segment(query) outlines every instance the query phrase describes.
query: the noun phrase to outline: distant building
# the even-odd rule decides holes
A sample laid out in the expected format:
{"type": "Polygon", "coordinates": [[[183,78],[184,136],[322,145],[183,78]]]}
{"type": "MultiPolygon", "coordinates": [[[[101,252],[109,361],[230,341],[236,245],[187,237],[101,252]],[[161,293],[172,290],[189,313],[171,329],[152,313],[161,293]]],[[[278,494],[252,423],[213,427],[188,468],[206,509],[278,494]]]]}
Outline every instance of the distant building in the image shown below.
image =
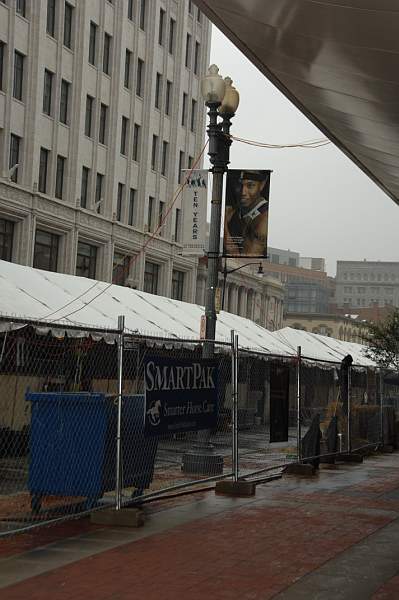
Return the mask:
{"type": "Polygon", "coordinates": [[[300,257],[299,262],[299,266],[306,269],[321,271],[325,271],[325,259],[323,258],[309,257],[300,257]]]}
{"type": "Polygon", "coordinates": [[[329,314],[319,314],[291,313],[285,315],[284,322],[285,326],[318,334],[344,341],[359,343],[364,343],[363,336],[366,332],[365,322],[361,320],[356,316],[349,316],[329,314]]]}
{"type": "Polygon", "coordinates": [[[367,261],[337,261],[337,268],[335,301],[338,308],[343,308],[347,312],[369,307],[399,307],[399,262],[367,261]]]}
{"type": "Polygon", "coordinates": [[[295,267],[299,266],[300,254],[297,252],[270,247],[268,247],[268,261],[274,264],[287,265],[295,267]]]}

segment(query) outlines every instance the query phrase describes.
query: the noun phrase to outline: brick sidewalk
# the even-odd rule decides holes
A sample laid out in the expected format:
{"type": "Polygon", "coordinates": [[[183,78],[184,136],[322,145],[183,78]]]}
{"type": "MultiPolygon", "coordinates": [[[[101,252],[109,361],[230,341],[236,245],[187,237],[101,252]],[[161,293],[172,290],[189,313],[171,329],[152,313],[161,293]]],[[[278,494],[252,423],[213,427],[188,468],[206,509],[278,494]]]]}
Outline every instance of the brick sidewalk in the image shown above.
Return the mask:
{"type": "MultiPolygon", "coordinates": [[[[186,600],[205,599],[266,599],[293,590],[286,598],[355,598],[341,594],[336,586],[317,596],[313,585],[306,594],[306,578],[353,550],[359,543],[366,544],[381,532],[389,533],[389,527],[399,519],[399,475],[393,474],[399,465],[399,454],[367,460],[363,465],[340,467],[336,470],[322,472],[315,480],[304,481],[288,478],[258,487],[256,500],[236,501],[220,499],[217,514],[201,516],[201,509],[216,500],[212,492],[204,498],[187,499],[187,503],[180,511],[190,511],[190,520],[167,528],[167,521],[172,515],[169,509],[157,514],[157,518],[164,521],[163,530],[49,571],[2,589],[2,596],[8,600],[62,600],[71,599],[122,600],[135,598],[166,600],[182,597],[186,600]]],[[[369,595],[357,596],[379,600],[399,599],[399,564],[391,563],[388,570],[368,584],[369,595]]],[[[337,579],[342,581],[342,568],[337,566],[337,579]]],[[[370,565],[357,565],[364,568],[365,579],[370,565]]],[[[5,567],[7,561],[1,561],[0,570],[5,567]]],[[[399,554],[399,539],[395,558],[399,554]]]]}

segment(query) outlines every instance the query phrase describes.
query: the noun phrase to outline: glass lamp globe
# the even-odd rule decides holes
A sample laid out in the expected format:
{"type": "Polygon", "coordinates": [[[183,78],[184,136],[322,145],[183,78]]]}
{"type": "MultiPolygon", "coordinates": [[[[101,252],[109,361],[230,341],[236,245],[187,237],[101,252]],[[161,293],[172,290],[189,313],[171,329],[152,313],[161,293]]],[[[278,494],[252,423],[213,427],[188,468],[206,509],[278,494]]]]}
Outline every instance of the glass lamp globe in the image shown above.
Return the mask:
{"type": "Polygon", "coordinates": [[[225,93],[222,102],[221,106],[219,108],[219,113],[223,115],[224,114],[235,114],[237,110],[239,103],[239,94],[236,88],[232,85],[233,81],[230,77],[226,77],[224,81],[225,81],[225,93]]]}
{"type": "Polygon", "coordinates": [[[222,103],[225,93],[225,82],[219,74],[219,68],[214,64],[209,67],[207,75],[202,78],[201,83],[201,91],[203,98],[206,103],[222,103]]]}

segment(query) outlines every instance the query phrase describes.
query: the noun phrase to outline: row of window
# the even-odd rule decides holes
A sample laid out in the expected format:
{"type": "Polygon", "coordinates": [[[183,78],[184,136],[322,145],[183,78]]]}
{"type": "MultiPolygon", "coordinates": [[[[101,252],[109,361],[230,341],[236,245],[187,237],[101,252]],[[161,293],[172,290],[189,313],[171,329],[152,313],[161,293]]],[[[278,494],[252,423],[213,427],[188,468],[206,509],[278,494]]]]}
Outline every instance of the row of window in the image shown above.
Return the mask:
{"type": "Polygon", "coordinates": [[[344,303],[353,307],[355,306],[360,307],[366,307],[370,306],[371,307],[376,304],[382,307],[385,306],[389,306],[393,305],[393,299],[387,299],[383,300],[379,299],[373,299],[373,298],[369,300],[364,298],[357,298],[355,299],[351,297],[344,297],[343,301],[344,303]]]}
{"type": "MultiPolygon", "coordinates": [[[[35,235],[33,266],[40,269],[57,272],[59,259],[61,236],[37,228],[35,235]]],[[[84,277],[96,278],[99,247],[79,240],[77,247],[76,264],[76,275],[84,277]]],[[[0,259],[10,261],[12,260],[12,252],[14,232],[14,222],[0,218],[0,259]]],[[[113,259],[113,269],[112,282],[121,285],[125,285],[129,277],[131,258],[119,252],[115,252],[113,259]]],[[[160,265],[146,260],[144,275],[144,291],[157,295],[159,288],[160,265]]],[[[175,269],[172,273],[172,298],[183,301],[184,283],[185,273],[175,269]]]]}
{"type": "Polygon", "coordinates": [[[391,273],[390,274],[386,273],[382,274],[383,273],[362,273],[364,274],[358,273],[349,272],[344,272],[343,277],[344,280],[352,280],[350,281],[356,280],[360,281],[361,279],[364,281],[395,281],[396,279],[395,274],[391,273]]]}
{"type": "Polygon", "coordinates": [[[369,287],[370,288],[362,287],[352,288],[352,286],[344,286],[344,293],[347,294],[351,294],[351,293],[356,291],[360,294],[364,294],[368,291],[375,294],[385,293],[387,295],[393,295],[394,291],[393,287],[381,287],[381,288],[377,286],[369,287]]]}

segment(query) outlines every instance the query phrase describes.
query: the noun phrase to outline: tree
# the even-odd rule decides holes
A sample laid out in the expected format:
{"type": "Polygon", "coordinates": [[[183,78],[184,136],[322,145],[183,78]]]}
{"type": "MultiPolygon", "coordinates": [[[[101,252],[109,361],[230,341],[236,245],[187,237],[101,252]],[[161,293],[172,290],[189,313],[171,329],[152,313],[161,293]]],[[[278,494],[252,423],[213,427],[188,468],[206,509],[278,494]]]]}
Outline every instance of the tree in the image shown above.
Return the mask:
{"type": "Polygon", "coordinates": [[[395,308],[384,321],[376,322],[372,322],[367,325],[367,331],[362,340],[367,344],[365,355],[374,361],[382,368],[399,370],[399,309],[395,308]]]}

